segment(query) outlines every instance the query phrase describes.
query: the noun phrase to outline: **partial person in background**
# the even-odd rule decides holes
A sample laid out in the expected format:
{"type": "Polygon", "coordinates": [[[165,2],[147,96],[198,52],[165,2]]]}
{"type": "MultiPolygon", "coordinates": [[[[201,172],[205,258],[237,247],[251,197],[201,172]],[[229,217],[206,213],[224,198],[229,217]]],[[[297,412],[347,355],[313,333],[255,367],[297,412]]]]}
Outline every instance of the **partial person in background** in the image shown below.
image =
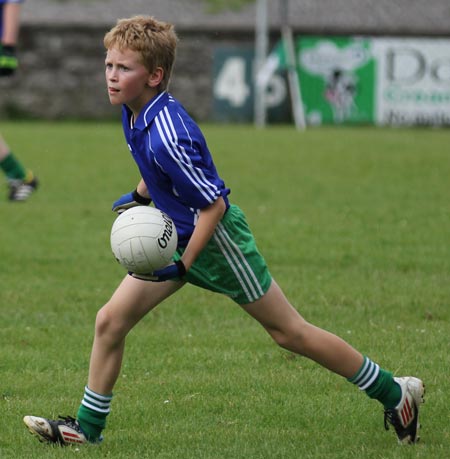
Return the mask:
{"type": "MultiPolygon", "coordinates": [[[[16,48],[20,24],[19,21],[21,1],[17,0],[0,0],[0,78],[8,77],[14,74],[18,66],[18,60],[16,54],[16,48]]],[[[31,170],[27,170],[15,156],[3,138],[0,133],[0,168],[7,178],[9,190],[9,199],[12,201],[23,201],[27,199],[33,191],[35,191],[38,185],[38,181],[31,170]]]]}

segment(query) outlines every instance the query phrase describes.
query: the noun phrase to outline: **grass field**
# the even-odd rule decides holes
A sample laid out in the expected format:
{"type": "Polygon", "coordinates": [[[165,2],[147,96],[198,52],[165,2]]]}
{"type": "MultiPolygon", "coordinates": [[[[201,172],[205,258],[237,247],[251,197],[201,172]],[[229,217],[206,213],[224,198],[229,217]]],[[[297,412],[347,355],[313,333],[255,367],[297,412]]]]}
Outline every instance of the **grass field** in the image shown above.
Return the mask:
{"type": "Polygon", "coordinates": [[[243,208],[273,274],[298,310],[311,322],[336,333],[397,375],[419,375],[426,383],[427,395],[422,414],[422,441],[414,447],[399,447],[392,431],[384,432],[382,407],[341,378],[275,346],[261,328],[229,300],[189,286],[143,320],[129,336],[123,370],[115,390],[115,399],[102,446],[63,449],[40,444],[26,430],[21,420],[25,413],[51,417],[76,413],[85,385],[96,310],[106,301],[124,273],[109,249],[109,231],[114,218],[110,203],[137,184],[138,174],[125,146],[119,123],[1,123],[0,130],[23,161],[38,173],[42,187],[27,203],[12,204],[0,197],[1,254],[0,259],[0,458],[64,458],[247,459],[450,458],[450,180],[450,130],[364,129],[314,129],[300,134],[290,127],[275,127],[262,131],[243,126],[203,126],[221,175],[232,189],[231,199],[243,208]]]}

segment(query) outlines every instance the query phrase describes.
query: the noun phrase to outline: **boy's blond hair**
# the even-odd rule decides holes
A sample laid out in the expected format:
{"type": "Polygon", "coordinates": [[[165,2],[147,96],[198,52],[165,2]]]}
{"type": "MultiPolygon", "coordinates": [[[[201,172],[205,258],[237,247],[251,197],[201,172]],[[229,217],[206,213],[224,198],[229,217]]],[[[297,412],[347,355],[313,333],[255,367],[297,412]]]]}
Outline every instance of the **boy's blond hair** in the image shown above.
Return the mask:
{"type": "Polygon", "coordinates": [[[143,64],[149,72],[153,72],[157,67],[162,67],[164,74],[163,78],[158,88],[159,92],[165,90],[168,86],[172,69],[175,59],[177,43],[178,39],[172,24],[159,21],[152,17],[140,15],[125,19],[119,19],[116,25],[104,36],[104,46],[108,49],[116,47],[121,50],[128,49],[135,51],[141,54],[143,64]]]}

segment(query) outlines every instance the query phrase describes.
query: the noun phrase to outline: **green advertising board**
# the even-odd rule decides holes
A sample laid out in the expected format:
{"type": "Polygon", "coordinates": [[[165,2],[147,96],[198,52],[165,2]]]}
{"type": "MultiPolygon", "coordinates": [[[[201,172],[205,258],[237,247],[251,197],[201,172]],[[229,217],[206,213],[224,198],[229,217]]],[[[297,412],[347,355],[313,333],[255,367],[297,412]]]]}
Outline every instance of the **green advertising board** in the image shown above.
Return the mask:
{"type": "Polygon", "coordinates": [[[308,124],[374,123],[374,116],[375,84],[374,86],[375,62],[370,53],[370,39],[341,37],[327,38],[303,37],[296,40],[298,69],[305,115],[308,124]]]}

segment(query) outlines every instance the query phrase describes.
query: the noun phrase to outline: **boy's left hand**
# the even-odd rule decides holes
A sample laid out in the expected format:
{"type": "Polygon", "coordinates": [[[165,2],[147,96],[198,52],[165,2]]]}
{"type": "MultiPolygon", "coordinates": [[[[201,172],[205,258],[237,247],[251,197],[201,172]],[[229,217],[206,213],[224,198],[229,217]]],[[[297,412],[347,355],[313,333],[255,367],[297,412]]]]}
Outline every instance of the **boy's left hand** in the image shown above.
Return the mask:
{"type": "Polygon", "coordinates": [[[136,189],[131,192],[127,193],[123,195],[117,200],[113,203],[112,207],[112,211],[116,212],[119,214],[132,207],[143,205],[141,206],[147,206],[151,203],[151,199],[140,195],[139,194],[136,189]]]}
{"type": "Polygon", "coordinates": [[[184,263],[180,260],[178,260],[171,264],[166,267],[148,274],[141,274],[129,272],[132,277],[142,280],[156,282],[162,282],[168,280],[181,279],[186,273],[186,269],[184,263]]]}

